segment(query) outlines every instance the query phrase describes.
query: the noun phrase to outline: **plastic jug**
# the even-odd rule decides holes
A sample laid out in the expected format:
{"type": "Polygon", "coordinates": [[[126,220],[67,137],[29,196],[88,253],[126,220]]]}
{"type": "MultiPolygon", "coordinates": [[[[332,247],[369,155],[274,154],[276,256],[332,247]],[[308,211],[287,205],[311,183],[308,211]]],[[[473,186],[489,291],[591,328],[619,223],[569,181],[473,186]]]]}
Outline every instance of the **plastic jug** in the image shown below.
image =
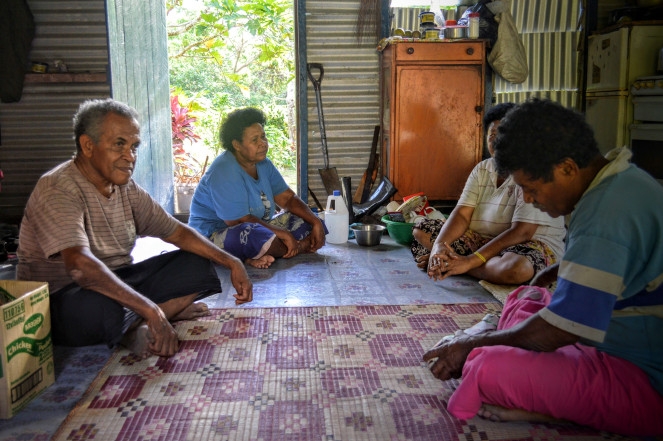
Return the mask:
{"type": "Polygon", "coordinates": [[[333,244],[339,244],[348,242],[349,222],[349,215],[346,204],[339,190],[334,190],[333,195],[329,195],[328,197],[324,221],[329,232],[326,236],[326,242],[333,244]]]}

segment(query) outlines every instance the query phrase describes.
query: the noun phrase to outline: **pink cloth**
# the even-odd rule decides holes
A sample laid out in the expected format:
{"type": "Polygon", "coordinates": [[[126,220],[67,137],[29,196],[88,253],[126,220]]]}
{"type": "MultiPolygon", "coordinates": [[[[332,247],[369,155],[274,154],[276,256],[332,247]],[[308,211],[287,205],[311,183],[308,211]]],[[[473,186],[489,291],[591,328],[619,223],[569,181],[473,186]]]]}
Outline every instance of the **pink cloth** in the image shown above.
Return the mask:
{"type": "MultiPolygon", "coordinates": [[[[576,344],[563,347],[553,352],[535,352],[507,346],[498,346],[475,348],[470,354],[463,368],[462,382],[449,401],[448,409],[456,418],[467,419],[474,417],[483,403],[541,413],[598,429],[622,434],[639,436],[663,434],[663,397],[651,386],[648,376],[637,366],[627,361],[601,352],[590,346],[576,344]]],[[[551,293],[544,288],[523,286],[512,292],[507,299],[497,329],[506,329],[526,319],[549,303],[551,293]]]]}

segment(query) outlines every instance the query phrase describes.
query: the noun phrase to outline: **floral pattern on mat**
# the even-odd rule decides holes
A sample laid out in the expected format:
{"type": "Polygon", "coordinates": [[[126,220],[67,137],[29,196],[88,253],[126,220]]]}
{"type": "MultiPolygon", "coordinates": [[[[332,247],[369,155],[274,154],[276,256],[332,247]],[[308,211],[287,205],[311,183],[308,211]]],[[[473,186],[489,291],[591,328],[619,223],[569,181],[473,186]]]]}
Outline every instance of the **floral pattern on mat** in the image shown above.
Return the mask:
{"type": "Polygon", "coordinates": [[[139,360],[124,349],[116,351],[83,398],[55,434],[52,440],[101,441],[162,440],[173,441],[196,440],[324,440],[328,441],[353,440],[523,440],[552,441],[617,439],[588,429],[571,425],[543,425],[494,423],[477,418],[467,421],[459,420],[446,413],[446,402],[458,383],[454,381],[442,382],[432,376],[421,355],[442,336],[477,322],[488,312],[497,313],[500,305],[474,303],[450,305],[370,306],[229,309],[213,310],[211,316],[197,321],[179,322],[175,326],[182,342],[179,353],[168,359],[155,357],[139,360]]]}

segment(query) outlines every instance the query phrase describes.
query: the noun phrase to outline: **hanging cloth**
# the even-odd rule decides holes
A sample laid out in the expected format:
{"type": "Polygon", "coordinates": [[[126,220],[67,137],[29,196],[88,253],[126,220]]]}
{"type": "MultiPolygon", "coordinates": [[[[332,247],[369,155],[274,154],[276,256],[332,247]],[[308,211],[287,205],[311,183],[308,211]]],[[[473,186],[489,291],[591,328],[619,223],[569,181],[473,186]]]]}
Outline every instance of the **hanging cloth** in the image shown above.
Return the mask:
{"type": "Polygon", "coordinates": [[[31,46],[35,33],[35,26],[34,19],[26,0],[0,0],[0,54],[2,54],[2,61],[0,65],[0,101],[5,103],[16,102],[20,101],[22,95],[24,79],[28,62],[31,46]]]}

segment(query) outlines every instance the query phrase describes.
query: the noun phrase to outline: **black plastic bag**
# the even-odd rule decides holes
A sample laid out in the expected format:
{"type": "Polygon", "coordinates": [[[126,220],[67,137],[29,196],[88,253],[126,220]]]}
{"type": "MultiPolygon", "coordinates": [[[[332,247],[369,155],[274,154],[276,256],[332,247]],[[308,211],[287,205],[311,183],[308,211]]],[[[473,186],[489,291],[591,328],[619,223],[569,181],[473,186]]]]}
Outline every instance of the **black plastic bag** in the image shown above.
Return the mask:
{"type": "Polygon", "coordinates": [[[469,26],[469,14],[473,12],[479,13],[480,24],[479,37],[481,39],[489,39],[491,48],[496,43],[498,35],[498,24],[495,19],[494,15],[486,5],[486,3],[490,3],[490,0],[483,0],[469,7],[465,10],[461,18],[457,20],[457,24],[461,26],[469,26]]]}

